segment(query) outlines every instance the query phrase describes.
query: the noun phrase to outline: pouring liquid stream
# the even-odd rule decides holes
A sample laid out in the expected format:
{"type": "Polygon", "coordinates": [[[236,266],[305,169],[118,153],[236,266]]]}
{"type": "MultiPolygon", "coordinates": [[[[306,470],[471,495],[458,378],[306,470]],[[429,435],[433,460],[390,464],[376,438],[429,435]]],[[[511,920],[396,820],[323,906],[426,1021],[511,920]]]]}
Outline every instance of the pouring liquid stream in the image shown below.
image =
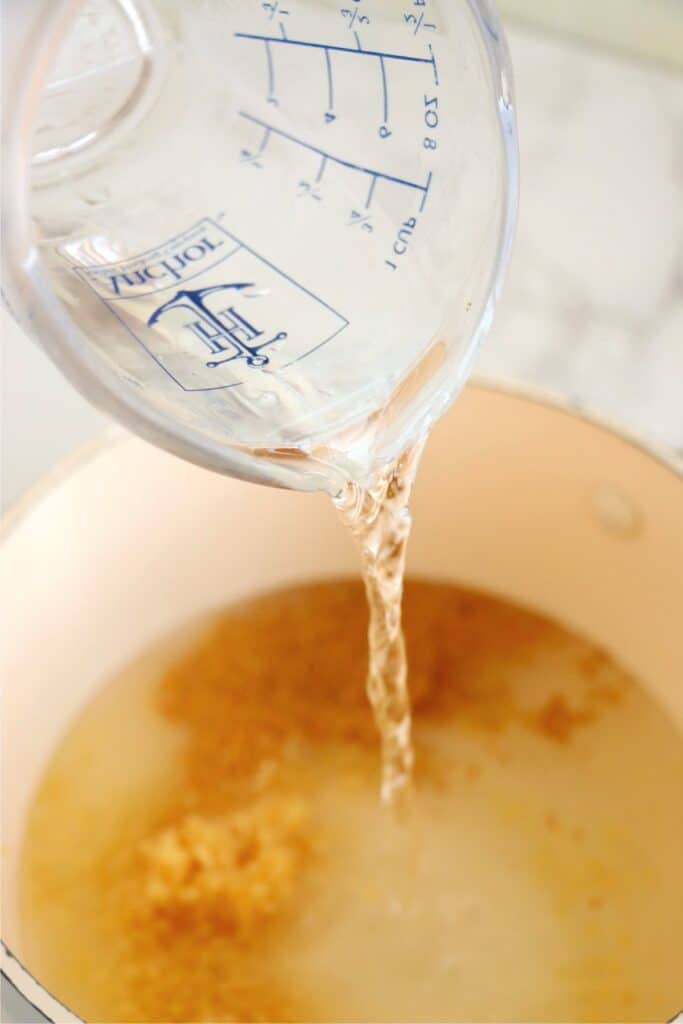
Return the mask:
{"type": "Polygon", "coordinates": [[[401,820],[410,813],[413,794],[413,751],[406,651],[401,622],[401,607],[405,570],[406,549],[411,527],[409,501],[424,442],[420,441],[406,449],[399,457],[377,471],[367,485],[350,482],[335,500],[343,522],[358,542],[361,553],[361,568],[369,610],[367,691],[380,737],[381,751],[381,800],[401,820]]]}
{"type": "MultiPolygon", "coordinates": [[[[390,397],[385,398],[379,411],[357,431],[351,429],[332,446],[308,445],[308,452],[301,451],[299,438],[291,437],[292,446],[273,449],[252,449],[253,454],[284,464],[291,459],[312,474],[316,473],[335,504],[343,525],[357,541],[361,557],[361,572],[367,599],[369,617],[367,693],[380,739],[381,767],[380,800],[399,825],[410,819],[413,800],[413,752],[407,658],[401,615],[407,545],[412,525],[409,503],[426,437],[404,443],[400,454],[370,471],[373,438],[382,422],[390,422],[441,365],[444,346],[436,343],[418,362],[390,397]]],[[[311,384],[302,373],[295,373],[287,386],[272,373],[281,411],[286,409],[290,420],[296,421],[298,413],[309,404],[311,384]]]]}

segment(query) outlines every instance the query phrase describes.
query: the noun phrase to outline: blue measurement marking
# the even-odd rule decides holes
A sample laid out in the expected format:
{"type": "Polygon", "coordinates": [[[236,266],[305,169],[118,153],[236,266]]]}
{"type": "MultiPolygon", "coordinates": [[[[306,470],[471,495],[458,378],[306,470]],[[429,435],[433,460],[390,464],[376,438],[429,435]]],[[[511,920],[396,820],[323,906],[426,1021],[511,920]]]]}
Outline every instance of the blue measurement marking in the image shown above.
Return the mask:
{"type": "Polygon", "coordinates": [[[383,122],[386,126],[388,122],[388,95],[384,57],[380,56],[379,60],[382,80],[383,100],[383,122]]]}
{"type": "Polygon", "coordinates": [[[268,40],[264,40],[267,64],[268,84],[268,99],[270,100],[274,98],[274,85],[275,81],[274,76],[274,68],[270,44],[268,40]]]}
{"type": "Polygon", "coordinates": [[[266,148],[270,137],[270,128],[265,129],[260,143],[255,154],[248,150],[242,150],[242,162],[251,164],[259,168],[263,165],[259,161],[259,157],[262,155],[266,148]]]}
{"type": "MultiPolygon", "coordinates": [[[[242,243],[236,242],[235,248],[228,251],[226,255],[221,255],[220,259],[203,267],[195,273],[183,278],[183,283],[191,281],[205,274],[232,256],[242,247],[242,243]]],[[[105,266],[113,268],[126,267],[140,261],[145,255],[157,253],[158,249],[151,249],[146,253],[119,263],[113,263],[105,266]]],[[[148,291],[136,292],[133,298],[143,298],[169,290],[178,285],[170,285],[164,289],[155,288],[148,291]]],[[[105,305],[117,302],[130,300],[131,295],[113,295],[106,298],[101,297],[105,305]]],[[[92,287],[86,276],[81,272],[89,268],[71,264],[79,277],[92,287]]],[[[172,242],[176,238],[182,238],[185,232],[173,237],[168,241],[172,242]]],[[[222,230],[222,226],[216,225],[222,230]]]]}
{"type": "Polygon", "coordinates": [[[377,180],[376,176],[372,177],[365,205],[366,210],[370,206],[372,199],[377,180]]]}
{"type": "Polygon", "coordinates": [[[323,154],[320,166],[317,174],[315,180],[316,183],[320,182],[323,176],[327,161],[327,156],[323,154]]]}
{"type": "Polygon", "coordinates": [[[424,189],[424,193],[420,205],[419,210],[420,214],[423,210],[426,203],[432,179],[432,172],[430,171],[428,175],[427,181],[424,189]]]}
{"type": "Polygon", "coordinates": [[[438,87],[440,83],[439,78],[435,56],[433,50],[431,42],[428,47],[430,54],[430,62],[432,65],[435,83],[438,87]]]}
{"type": "Polygon", "coordinates": [[[289,16],[289,11],[279,8],[279,2],[271,3],[265,2],[261,5],[264,10],[269,12],[267,16],[269,21],[273,20],[276,13],[279,13],[284,16],[289,16]]]}
{"type": "Polygon", "coordinates": [[[284,44],[326,50],[331,52],[354,53],[359,53],[366,56],[417,63],[434,65],[434,56],[424,57],[382,51],[362,49],[359,44],[357,48],[299,40],[254,34],[237,32],[234,37],[266,42],[284,44]]]}
{"type": "Polygon", "coordinates": [[[358,53],[359,52],[363,52],[359,36],[357,31],[354,31],[353,33],[356,43],[358,53]]]}
{"type": "Polygon", "coordinates": [[[326,66],[328,85],[328,110],[331,114],[334,108],[333,80],[330,53],[326,47],[325,52],[326,66]]]}
{"type": "Polygon", "coordinates": [[[425,185],[376,170],[336,156],[318,147],[280,129],[268,124],[260,119],[244,111],[240,111],[240,116],[263,128],[270,128],[271,133],[276,134],[301,147],[344,167],[367,174],[375,178],[384,180],[427,193],[431,178],[431,171],[425,185]]]}
{"type": "Polygon", "coordinates": [[[279,23],[279,28],[281,33],[282,39],[277,39],[278,42],[283,41],[288,41],[284,24],[281,20],[279,23]]]}

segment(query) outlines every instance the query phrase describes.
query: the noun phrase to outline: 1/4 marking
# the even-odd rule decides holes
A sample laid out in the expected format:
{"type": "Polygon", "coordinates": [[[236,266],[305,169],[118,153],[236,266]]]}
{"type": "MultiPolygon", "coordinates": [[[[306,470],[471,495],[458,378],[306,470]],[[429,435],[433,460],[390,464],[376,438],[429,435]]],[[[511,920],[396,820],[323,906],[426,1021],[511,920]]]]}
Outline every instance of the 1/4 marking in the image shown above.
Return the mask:
{"type": "Polygon", "coordinates": [[[272,21],[277,13],[278,16],[288,16],[290,12],[287,10],[281,8],[279,4],[279,0],[274,0],[274,2],[262,2],[261,7],[266,12],[268,19],[272,21]]]}

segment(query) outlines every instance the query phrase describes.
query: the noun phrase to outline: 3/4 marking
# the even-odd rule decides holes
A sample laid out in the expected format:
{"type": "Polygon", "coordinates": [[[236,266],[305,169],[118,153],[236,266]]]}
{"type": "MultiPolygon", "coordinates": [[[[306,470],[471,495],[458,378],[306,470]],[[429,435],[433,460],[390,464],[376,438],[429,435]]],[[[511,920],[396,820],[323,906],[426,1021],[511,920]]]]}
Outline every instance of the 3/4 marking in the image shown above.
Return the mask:
{"type": "Polygon", "coordinates": [[[364,231],[372,234],[373,228],[369,214],[363,214],[356,210],[352,210],[348,226],[353,226],[358,225],[364,231]]]}

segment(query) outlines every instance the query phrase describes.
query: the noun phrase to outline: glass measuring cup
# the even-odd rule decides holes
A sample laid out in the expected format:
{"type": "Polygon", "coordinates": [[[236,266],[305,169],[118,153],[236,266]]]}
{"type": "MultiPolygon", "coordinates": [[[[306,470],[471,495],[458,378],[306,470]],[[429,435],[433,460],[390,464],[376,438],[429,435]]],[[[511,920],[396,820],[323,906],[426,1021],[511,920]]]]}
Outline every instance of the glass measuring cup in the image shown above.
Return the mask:
{"type": "Polygon", "coordinates": [[[337,491],[348,478],[360,480],[422,436],[458,392],[489,323],[509,252],[516,203],[517,157],[509,62],[500,24],[488,0],[248,0],[36,0],[9,4],[5,34],[8,50],[3,148],[4,288],[12,309],[84,395],[134,430],[177,454],[232,475],[283,486],[337,491]]]}

